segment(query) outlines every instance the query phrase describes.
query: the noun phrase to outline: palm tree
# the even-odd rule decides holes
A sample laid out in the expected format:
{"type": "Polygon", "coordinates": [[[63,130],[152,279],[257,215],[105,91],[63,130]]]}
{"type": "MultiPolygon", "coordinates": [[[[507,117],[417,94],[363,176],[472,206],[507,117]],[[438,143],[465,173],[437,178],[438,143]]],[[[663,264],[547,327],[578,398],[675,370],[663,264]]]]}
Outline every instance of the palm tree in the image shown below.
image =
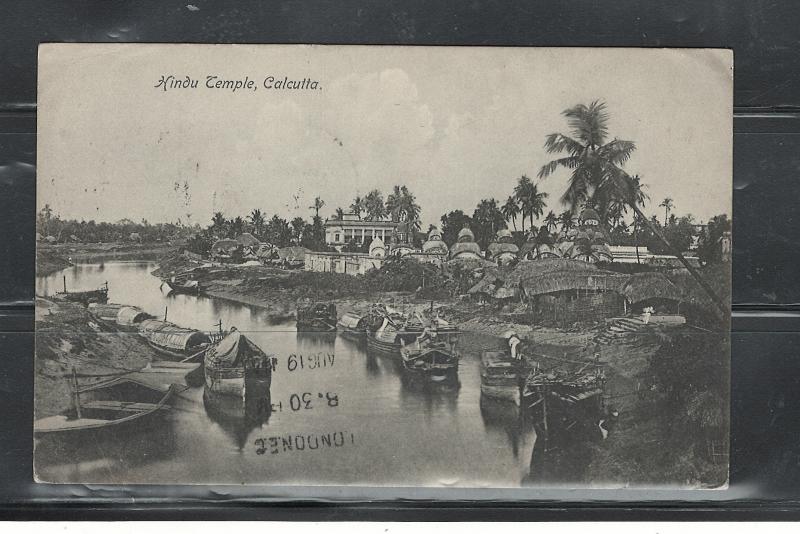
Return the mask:
{"type": "Polygon", "coordinates": [[[610,166],[619,166],[626,163],[635,149],[635,144],[631,141],[615,139],[608,141],[608,115],[605,102],[595,101],[588,106],[580,104],[568,109],[563,112],[571,129],[570,136],[559,133],[548,134],[545,143],[545,148],[549,154],[567,151],[568,156],[545,163],[538,173],[539,178],[546,178],[552,174],[560,167],[569,169],[571,174],[567,188],[560,201],[574,211],[589,200],[605,215],[609,202],[614,196],[614,187],[605,180],[605,169],[610,166]]]}
{"type": "Polygon", "coordinates": [[[557,215],[553,211],[549,211],[547,215],[544,220],[546,226],[548,231],[551,232],[557,227],[559,223],[559,219],[557,215]]]}
{"type": "Polygon", "coordinates": [[[318,196],[314,199],[314,204],[311,206],[308,208],[315,211],[315,216],[319,218],[319,212],[325,204],[325,201],[323,200],[318,196]]]}
{"type": "Polygon", "coordinates": [[[411,223],[418,231],[420,227],[419,215],[422,208],[416,203],[415,197],[408,189],[405,185],[401,186],[395,185],[392,193],[387,196],[386,204],[386,208],[391,216],[393,221],[405,220],[411,223]]]}
{"type": "Polygon", "coordinates": [[[296,217],[291,221],[292,233],[294,238],[298,243],[302,240],[307,224],[301,217],[296,217]]]}
{"type": "Polygon", "coordinates": [[[227,222],[222,212],[214,212],[212,219],[212,224],[211,229],[213,234],[218,237],[222,236],[226,233],[227,222]]]}
{"type": "Polygon", "coordinates": [[[529,193],[529,208],[530,226],[533,227],[534,216],[538,219],[543,213],[543,211],[546,206],[546,199],[549,195],[545,192],[539,192],[537,184],[532,184],[529,193]]]}
{"type": "Polygon", "coordinates": [[[580,104],[563,111],[571,130],[572,137],[557,132],[546,137],[545,146],[548,153],[567,152],[568,156],[554,160],[543,166],[539,172],[540,179],[549,176],[560,167],[569,169],[571,174],[567,188],[561,199],[572,211],[586,201],[591,201],[606,211],[609,201],[617,196],[624,199],[680,261],[711,298],[723,318],[727,317],[729,311],[728,307],[699,273],[673,245],[666,239],[661,231],[644,216],[635,199],[636,193],[632,179],[622,168],[636,148],[634,142],[615,139],[607,142],[609,117],[604,102],[595,101],[588,106],[580,104]]]}
{"type": "Polygon", "coordinates": [[[382,194],[379,190],[375,189],[367,194],[363,199],[364,209],[366,213],[366,219],[370,221],[379,221],[384,219],[387,214],[382,194]]]}
{"type": "Polygon", "coordinates": [[[565,234],[571,229],[575,228],[576,224],[576,220],[571,210],[566,210],[557,218],[560,224],[563,232],[565,234]]]}
{"type": "Polygon", "coordinates": [[[506,221],[511,221],[513,225],[515,231],[517,230],[516,225],[516,217],[520,214],[520,209],[519,205],[517,201],[513,196],[509,196],[505,204],[501,207],[501,211],[506,221]]]}
{"type": "Polygon", "coordinates": [[[674,201],[670,197],[666,197],[659,205],[659,207],[665,207],[665,213],[664,226],[666,228],[669,217],[669,213],[674,206],[674,201]]]}
{"type": "Polygon", "coordinates": [[[264,226],[265,220],[260,209],[253,209],[248,217],[248,219],[253,229],[255,235],[260,238],[264,226]]]}
{"type": "Polygon", "coordinates": [[[365,211],[365,202],[363,198],[357,195],[350,206],[350,208],[353,214],[357,215],[360,220],[362,211],[365,211]]]}
{"type": "Polygon", "coordinates": [[[506,227],[505,218],[496,200],[492,199],[484,199],[479,202],[474,211],[472,219],[474,221],[478,231],[478,240],[482,248],[486,247],[492,239],[497,230],[501,229],[506,227]]]}
{"type": "MultiPolygon", "coordinates": [[[[335,210],[335,214],[334,217],[338,220],[343,220],[344,212],[342,208],[340,207],[335,210]]],[[[359,217],[360,219],[360,214],[359,217]]]]}
{"type": "Polygon", "coordinates": [[[525,220],[528,214],[530,207],[530,191],[533,186],[533,184],[530,179],[526,175],[522,175],[519,179],[514,189],[514,197],[518,202],[521,208],[522,220],[522,232],[525,233],[525,220]]]}

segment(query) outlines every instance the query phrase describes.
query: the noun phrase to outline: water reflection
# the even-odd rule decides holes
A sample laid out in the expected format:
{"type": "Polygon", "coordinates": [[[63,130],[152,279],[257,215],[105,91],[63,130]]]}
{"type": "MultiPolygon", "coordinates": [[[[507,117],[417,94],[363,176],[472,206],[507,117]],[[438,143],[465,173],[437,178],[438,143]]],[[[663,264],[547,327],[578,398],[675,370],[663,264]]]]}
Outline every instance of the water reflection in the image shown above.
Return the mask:
{"type": "Polygon", "coordinates": [[[246,395],[247,400],[210,398],[202,387],[186,390],[168,428],[159,429],[169,436],[142,434],[123,440],[136,446],[111,448],[109,453],[83,451],[75,462],[85,462],[79,470],[65,453],[59,457],[74,470],[65,473],[48,471],[55,478],[80,480],[91,466],[94,482],[112,481],[161,483],[202,482],[234,483],[387,484],[406,485],[443,483],[467,486],[518,486],[531,465],[534,430],[525,422],[515,426],[518,416],[506,408],[481,412],[480,397],[480,352],[494,340],[471,336],[460,345],[462,353],[456,384],[431,384],[405,380],[399,357],[368,353],[364,344],[326,333],[297,331],[290,314],[224,300],[183,294],[165,295],[159,288],[161,281],[148,273],[157,266],[153,263],[106,262],[104,266],[79,265],[37,280],[37,294],[49,294],[61,289],[61,276],[67,276],[68,287],[93,288],[109,280],[109,301],[134,305],[160,318],[167,308],[168,319],[179,325],[215,331],[220,320],[226,330],[235,326],[264,351],[275,356],[278,364],[269,389],[257,395],[246,395]],[[254,443],[259,437],[321,434],[346,431],[355,437],[348,446],[324,451],[289,452],[274,456],[256,454],[254,443]],[[289,365],[291,355],[334,355],[311,365],[289,365]],[[292,410],[291,399],[306,392],[313,401],[309,409],[292,410]],[[339,403],[333,406],[322,400],[329,393],[338,395],[339,403]],[[282,411],[267,410],[268,405],[282,405],[282,411]],[[227,447],[233,452],[227,456],[218,453],[227,447]]]}
{"type": "Polygon", "coordinates": [[[240,452],[243,450],[251,434],[255,429],[263,427],[269,420],[272,413],[271,398],[268,384],[264,383],[259,386],[248,385],[245,400],[237,396],[218,394],[212,392],[205,388],[203,396],[203,404],[209,419],[219,425],[222,429],[232,440],[240,452]]]}

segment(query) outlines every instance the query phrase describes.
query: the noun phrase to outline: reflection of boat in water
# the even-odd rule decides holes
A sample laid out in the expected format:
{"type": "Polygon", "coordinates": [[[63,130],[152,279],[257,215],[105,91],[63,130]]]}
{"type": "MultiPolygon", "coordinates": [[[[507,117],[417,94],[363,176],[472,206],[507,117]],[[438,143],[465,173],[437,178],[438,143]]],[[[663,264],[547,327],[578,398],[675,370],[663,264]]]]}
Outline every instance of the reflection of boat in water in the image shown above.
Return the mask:
{"type": "Polygon", "coordinates": [[[342,336],[357,341],[361,341],[366,340],[368,323],[368,318],[351,312],[346,312],[338,321],[338,329],[342,336]]]}
{"type": "Polygon", "coordinates": [[[308,300],[298,302],[296,308],[296,322],[298,331],[318,331],[322,332],[335,331],[337,327],[337,314],[335,302],[317,302],[308,300]]]}
{"type": "Polygon", "coordinates": [[[334,331],[323,332],[317,331],[297,331],[297,346],[298,350],[333,350],[336,342],[336,332],[334,331]]]}
{"type": "Polygon", "coordinates": [[[457,327],[452,326],[440,319],[435,319],[431,327],[424,330],[413,343],[402,346],[401,351],[402,363],[404,371],[414,378],[418,378],[437,383],[449,380],[457,380],[459,357],[457,346],[459,331],[457,327]]]}
{"type": "Polygon", "coordinates": [[[493,400],[511,402],[519,407],[521,398],[520,391],[519,364],[506,353],[501,351],[486,351],[482,354],[481,365],[481,395],[493,400]]]}
{"type": "Polygon", "coordinates": [[[271,358],[245,336],[233,327],[230,332],[218,343],[208,348],[205,352],[204,358],[205,372],[205,383],[208,390],[216,395],[228,395],[244,399],[249,395],[248,391],[258,391],[264,388],[268,390],[271,382],[272,362],[271,358]]]}
{"type": "Polygon", "coordinates": [[[198,330],[180,327],[171,323],[155,319],[147,319],[140,322],[138,329],[149,345],[161,355],[173,360],[190,361],[200,358],[205,350],[215,341],[214,336],[198,330]]]}
{"type": "Polygon", "coordinates": [[[248,394],[245,398],[223,394],[215,394],[206,387],[203,396],[204,407],[209,418],[220,426],[234,441],[239,450],[243,449],[250,435],[254,429],[259,428],[269,420],[272,411],[269,386],[267,382],[262,381],[254,384],[249,384],[248,394]]]}
{"type": "Polygon", "coordinates": [[[34,423],[34,435],[39,439],[58,435],[79,436],[81,440],[91,440],[97,438],[98,433],[133,432],[135,427],[158,422],[169,408],[168,403],[174,393],[174,386],[170,386],[165,390],[129,378],[121,377],[97,384],[80,388],[73,388],[73,406],[68,410],[58,415],[38,419],[34,423]]]}
{"type": "Polygon", "coordinates": [[[173,293],[190,294],[195,295],[200,293],[200,285],[199,281],[190,279],[177,279],[174,277],[163,282],[173,293]]]}

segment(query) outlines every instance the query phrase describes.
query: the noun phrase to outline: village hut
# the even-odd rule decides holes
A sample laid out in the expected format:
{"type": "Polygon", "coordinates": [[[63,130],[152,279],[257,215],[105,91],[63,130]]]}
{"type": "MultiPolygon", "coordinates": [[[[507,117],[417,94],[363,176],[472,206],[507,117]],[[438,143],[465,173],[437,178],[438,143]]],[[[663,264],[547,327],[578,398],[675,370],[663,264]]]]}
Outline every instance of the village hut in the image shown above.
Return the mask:
{"type": "Polygon", "coordinates": [[[467,259],[483,259],[479,245],[475,241],[474,234],[468,227],[464,227],[458,234],[457,241],[450,250],[450,259],[462,258],[467,259]]]}
{"type": "Polygon", "coordinates": [[[569,267],[544,273],[523,279],[520,284],[522,290],[527,300],[535,322],[542,324],[551,324],[562,327],[577,323],[593,322],[625,314],[625,302],[619,288],[628,279],[626,275],[594,268],[589,264],[573,260],[559,260],[569,262],[569,267]],[[577,264],[581,263],[586,268],[580,268],[577,264]]]}
{"type": "Polygon", "coordinates": [[[621,292],[632,309],[638,312],[647,307],[652,307],[660,313],[677,314],[683,297],[682,291],[662,273],[654,272],[645,272],[631,275],[621,288],[621,292]]]}
{"type": "Polygon", "coordinates": [[[44,238],[47,242],[52,244],[53,243],[57,242],[57,238],[51,235],[49,235],[44,238]]]}
{"type": "Polygon", "coordinates": [[[233,239],[219,239],[211,246],[211,256],[216,259],[224,261],[230,261],[237,255],[241,255],[242,245],[237,241],[233,239]]]}
{"type": "Polygon", "coordinates": [[[305,255],[309,250],[301,246],[289,246],[289,247],[278,248],[278,259],[283,266],[287,268],[302,268],[305,263],[305,255]]]}
{"type": "Polygon", "coordinates": [[[379,237],[375,237],[371,242],[369,248],[369,256],[380,258],[384,258],[386,255],[386,248],[383,241],[379,237]]]}
{"type": "Polygon", "coordinates": [[[250,233],[246,232],[236,237],[236,241],[244,247],[256,247],[262,243],[254,236],[250,233]]]}
{"type": "Polygon", "coordinates": [[[141,235],[137,232],[131,232],[129,236],[129,240],[133,242],[140,243],[142,240],[141,235]]]}

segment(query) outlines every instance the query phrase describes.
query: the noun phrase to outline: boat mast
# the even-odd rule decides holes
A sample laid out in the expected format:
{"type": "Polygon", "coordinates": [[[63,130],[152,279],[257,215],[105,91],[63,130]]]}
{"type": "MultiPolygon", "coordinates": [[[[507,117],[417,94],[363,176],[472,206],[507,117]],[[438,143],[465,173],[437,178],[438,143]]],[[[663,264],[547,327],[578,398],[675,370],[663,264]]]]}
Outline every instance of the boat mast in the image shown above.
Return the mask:
{"type": "Polygon", "coordinates": [[[80,419],[82,418],[80,403],[80,396],[77,378],[77,374],[74,365],[72,368],[72,375],[71,386],[74,392],[74,396],[73,396],[76,414],[77,418],[80,419]]]}

